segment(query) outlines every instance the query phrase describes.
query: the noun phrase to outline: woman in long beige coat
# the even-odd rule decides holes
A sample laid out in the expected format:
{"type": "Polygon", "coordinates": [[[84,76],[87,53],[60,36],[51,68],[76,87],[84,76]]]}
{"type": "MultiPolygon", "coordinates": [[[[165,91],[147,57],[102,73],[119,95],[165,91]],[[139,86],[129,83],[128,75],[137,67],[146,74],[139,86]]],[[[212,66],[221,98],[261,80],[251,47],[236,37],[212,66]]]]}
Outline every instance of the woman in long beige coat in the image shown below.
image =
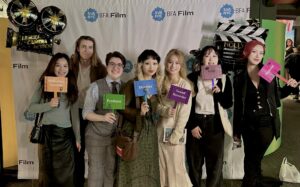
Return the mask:
{"type": "Polygon", "coordinates": [[[165,62],[165,76],[162,80],[162,85],[159,89],[160,93],[160,103],[158,106],[161,117],[157,127],[159,150],[160,181],[162,187],[191,187],[192,185],[185,166],[185,144],[181,139],[184,135],[184,130],[190,113],[191,105],[191,95],[187,104],[178,103],[174,109],[175,101],[168,99],[168,92],[172,84],[192,91],[192,87],[190,83],[186,78],[186,69],[183,52],[176,49],[172,49],[167,54],[165,62]],[[168,140],[164,142],[164,128],[168,128],[173,130],[168,140]]]}

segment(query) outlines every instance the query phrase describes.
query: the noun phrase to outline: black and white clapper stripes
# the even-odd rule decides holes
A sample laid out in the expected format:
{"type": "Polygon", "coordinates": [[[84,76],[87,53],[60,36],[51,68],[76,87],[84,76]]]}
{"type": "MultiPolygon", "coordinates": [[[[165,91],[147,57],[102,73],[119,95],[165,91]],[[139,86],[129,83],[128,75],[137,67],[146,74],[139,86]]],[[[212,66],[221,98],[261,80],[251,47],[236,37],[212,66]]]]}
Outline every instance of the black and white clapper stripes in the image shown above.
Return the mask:
{"type": "Polygon", "coordinates": [[[257,40],[264,43],[268,33],[268,29],[263,28],[251,25],[245,25],[230,23],[219,23],[215,35],[215,43],[221,54],[221,60],[223,64],[223,70],[228,71],[236,71],[234,70],[239,69],[244,66],[241,62],[241,55],[243,48],[244,44],[252,40],[257,40]]]}
{"type": "Polygon", "coordinates": [[[219,23],[216,32],[216,36],[220,38],[221,41],[225,41],[244,42],[248,42],[255,39],[263,43],[267,36],[267,34],[268,30],[264,28],[252,26],[242,25],[238,24],[226,23],[219,23]]]}

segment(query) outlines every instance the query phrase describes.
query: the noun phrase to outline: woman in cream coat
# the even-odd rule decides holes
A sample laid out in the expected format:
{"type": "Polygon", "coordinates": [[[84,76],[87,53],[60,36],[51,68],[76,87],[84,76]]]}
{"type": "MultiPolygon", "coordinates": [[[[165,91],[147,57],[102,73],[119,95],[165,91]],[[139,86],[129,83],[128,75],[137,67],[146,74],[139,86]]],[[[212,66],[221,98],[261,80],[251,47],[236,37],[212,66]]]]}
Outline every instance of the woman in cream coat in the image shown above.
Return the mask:
{"type": "Polygon", "coordinates": [[[165,64],[165,76],[162,81],[161,79],[162,85],[159,89],[160,93],[160,103],[158,107],[161,117],[157,128],[159,147],[159,155],[160,177],[161,187],[191,187],[192,185],[187,172],[185,165],[185,144],[181,142],[181,138],[184,134],[184,130],[190,113],[191,105],[191,95],[187,104],[178,103],[176,107],[177,108],[173,108],[175,101],[168,99],[167,95],[171,85],[173,85],[184,88],[189,90],[193,89],[190,83],[186,78],[186,69],[184,59],[184,53],[176,49],[171,49],[168,53],[166,57],[165,64]],[[163,141],[164,133],[164,127],[173,128],[173,130],[167,143],[163,141]]]}

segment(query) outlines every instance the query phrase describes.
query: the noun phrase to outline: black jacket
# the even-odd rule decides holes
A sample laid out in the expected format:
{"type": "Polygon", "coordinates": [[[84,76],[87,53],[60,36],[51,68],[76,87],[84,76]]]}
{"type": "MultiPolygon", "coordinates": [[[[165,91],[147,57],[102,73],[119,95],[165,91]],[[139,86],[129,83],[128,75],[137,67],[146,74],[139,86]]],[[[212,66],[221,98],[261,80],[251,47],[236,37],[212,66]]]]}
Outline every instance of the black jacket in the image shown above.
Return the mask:
{"type": "MultiPolygon", "coordinates": [[[[230,79],[227,75],[226,78],[226,82],[225,87],[223,92],[215,93],[213,95],[214,100],[215,116],[219,117],[218,121],[221,121],[220,118],[218,107],[217,103],[219,102],[221,106],[225,109],[226,109],[230,108],[233,104],[232,97],[232,87],[230,79]]],[[[190,130],[191,130],[197,126],[197,122],[195,119],[195,110],[196,100],[196,96],[198,92],[197,81],[200,74],[199,70],[195,72],[193,72],[187,76],[189,80],[193,82],[195,94],[192,99],[192,106],[191,111],[188,122],[187,123],[187,129],[190,130]]],[[[219,79],[218,83],[217,81],[217,86],[222,90],[223,87],[221,79],[219,79]]]]}
{"type": "MultiPolygon", "coordinates": [[[[247,84],[248,74],[246,69],[235,76],[233,86],[234,84],[234,108],[233,123],[234,135],[240,137],[242,132],[244,122],[245,112],[245,99],[247,91],[247,84]]],[[[281,106],[280,99],[285,97],[289,95],[292,91],[292,87],[287,86],[281,87],[279,86],[277,78],[275,77],[270,84],[261,77],[260,82],[266,89],[267,102],[269,106],[270,114],[273,118],[273,127],[275,136],[277,139],[280,135],[280,126],[281,126],[278,109],[277,108],[281,106]]]]}
{"type": "Polygon", "coordinates": [[[287,67],[288,71],[292,78],[293,78],[297,81],[300,81],[300,50],[299,52],[291,54],[290,55],[286,57],[285,62],[286,62],[285,67],[286,69],[287,67]]]}

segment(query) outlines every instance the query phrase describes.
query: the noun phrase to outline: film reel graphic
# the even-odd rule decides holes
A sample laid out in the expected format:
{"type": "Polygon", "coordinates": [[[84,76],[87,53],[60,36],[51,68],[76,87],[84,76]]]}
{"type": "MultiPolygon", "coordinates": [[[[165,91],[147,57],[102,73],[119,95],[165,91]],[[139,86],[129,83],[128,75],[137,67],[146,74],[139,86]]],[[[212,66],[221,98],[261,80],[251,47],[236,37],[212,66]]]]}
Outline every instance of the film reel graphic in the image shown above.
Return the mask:
{"type": "Polygon", "coordinates": [[[67,25],[67,20],[66,16],[62,10],[57,7],[53,6],[49,6],[45,7],[39,12],[36,6],[32,1],[28,0],[12,0],[8,5],[7,12],[10,22],[14,25],[19,28],[19,32],[15,32],[12,28],[8,28],[7,31],[6,47],[16,46],[17,50],[24,51],[28,51],[43,54],[52,55],[54,43],[60,45],[60,39],[54,39],[54,36],[59,34],[63,32],[67,25]]]}
{"type": "Polygon", "coordinates": [[[40,32],[45,32],[48,34],[52,35],[56,35],[62,33],[65,28],[67,24],[67,19],[63,11],[58,8],[54,6],[50,6],[46,7],[41,10],[38,22],[38,29],[36,29],[40,32]]]}
{"type": "Polygon", "coordinates": [[[16,26],[19,27],[29,27],[33,25],[37,22],[38,16],[39,13],[37,8],[33,2],[29,1],[13,0],[8,5],[7,12],[9,20],[16,26]]]}

